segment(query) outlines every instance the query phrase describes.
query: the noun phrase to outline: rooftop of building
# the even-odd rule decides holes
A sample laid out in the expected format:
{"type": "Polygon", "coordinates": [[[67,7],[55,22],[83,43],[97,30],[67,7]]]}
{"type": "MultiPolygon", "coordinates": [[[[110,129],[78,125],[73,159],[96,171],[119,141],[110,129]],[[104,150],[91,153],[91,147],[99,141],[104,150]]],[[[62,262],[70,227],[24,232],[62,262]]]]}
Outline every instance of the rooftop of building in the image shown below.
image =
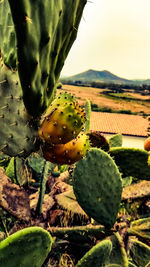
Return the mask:
{"type": "Polygon", "coordinates": [[[133,115],[123,114],[113,113],[93,112],[91,112],[90,130],[96,130],[105,133],[111,134],[120,133],[124,135],[146,137],[148,131],[149,123],[148,119],[141,117],[143,116],[133,115]]]}

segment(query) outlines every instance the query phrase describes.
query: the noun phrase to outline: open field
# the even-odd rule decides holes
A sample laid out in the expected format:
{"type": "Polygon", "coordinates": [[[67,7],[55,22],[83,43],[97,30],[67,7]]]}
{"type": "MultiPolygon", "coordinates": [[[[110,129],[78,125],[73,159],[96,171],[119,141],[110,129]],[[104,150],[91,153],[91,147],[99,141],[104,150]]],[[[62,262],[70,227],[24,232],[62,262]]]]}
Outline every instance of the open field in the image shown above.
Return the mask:
{"type": "Polygon", "coordinates": [[[111,108],[112,110],[117,112],[121,110],[129,110],[133,113],[137,113],[140,114],[144,113],[148,115],[149,113],[150,115],[150,100],[150,96],[143,96],[137,93],[132,93],[134,92],[129,93],[125,92],[126,93],[121,93],[120,96],[117,94],[116,98],[115,95],[113,96],[103,94],[104,90],[105,92],[107,90],[103,89],[88,87],[84,87],[69,85],[63,85],[62,89],[57,91],[57,93],[62,92],[60,91],[65,91],[74,95],[75,95],[78,100],[78,101],[82,106],[88,98],[90,100],[92,104],[95,104],[99,106],[97,107],[104,108],[111,108]],[[122,96],[124,96],[124,100],[123,98],[122,96]],[[137,102],[136,100],[137,97],[137,102]]]}

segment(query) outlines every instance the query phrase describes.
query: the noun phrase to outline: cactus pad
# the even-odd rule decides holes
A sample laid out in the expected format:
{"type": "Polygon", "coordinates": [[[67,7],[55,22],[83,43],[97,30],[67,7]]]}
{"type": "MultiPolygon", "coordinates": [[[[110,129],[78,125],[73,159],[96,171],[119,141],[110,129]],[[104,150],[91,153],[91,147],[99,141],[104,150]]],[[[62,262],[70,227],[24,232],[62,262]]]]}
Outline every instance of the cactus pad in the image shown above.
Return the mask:
{"type": "Polygon", "coordinates": [[[76,267],[83,267],[100,266],[105,266],[105,263],[110,254],[110,253],[112,249],[112,245],[111,241],[107,240],[104,240],[100,242],[87,252],[80,260],[77,264],[76,267]]]}
{"type": "Polygon", "coordinates": [[[25,110],[22,98],[20,85],[19,84],[17,73],[13,72],[2,65],[1,61],[0,63],[0,120],[0,137],[1,135],[0,142],[0,151],[1,151],[10,156],[26,156],[36,149],[36,140],[37,134],[36,129],[33,128],[28,119],[25,118],[25,110]]]}
{"type": "Polygon", "coordinates": [[[73,184],[74,192],[76,196],[77,200],[83,209],[88,215],[101,224],[109,228],[111,228],[115,222],[119,207],[121,199],[122,187],[122,181],[121,176],[117,167],[115,163],[111,157],[107,153],[100,149],[93,148],[87,153],[86,157],[81,160],[76,164],[73,175],[73,184]]]}
{"type": "Polygon", "coordinates": [[[51,235],[40,227],[28,227],[30,228],[25,228],[13,234],[4,240],[0,243],[0,266],[3,267],[15,267],[19,266],[28,267],[34,266],[32,267],[41,267],[49,253],[51,249],[52,243],[52,239],[51,235]]]}
{"type": "Polygon", "coordinates": [[[111,148],[114,147],[121,147],[122,145],[123,139],[122,134],[116,134],[112,136],[109,138],[109,144],[111,148]]]}
{"type": "Polygon", "coordinates": [[[150,167],[148,164],[149,153],[146,151],[142,149],[132,148],[114,148],[110,149],[110,154],[114,159],[116,163],[119,168],[120,172],[124,174],[122,175],[125,177],[130,176],[135,177],[141,179],[150,180],[150,167]]]}
{"type": "Polygon", "coordinates": [[[0,48],[2,55],[3,60],[6,65],[11,68],[16,68],[17,55],[16,44],[16,36],[14,26],[12,19],[11,13],[8,1],[6,0],[1,0],[0,3],[0,48]]]}
{"type": "Polygon", "coordinates": [[[18,69],[21,83],[23,90],[23,99],[29,114],[33,116],[37,116],[43,112],[51,102],[53,99],[53,94],[56,87],[59,76],[65,60],[72,45],[76,37],[78,28],[84,7],[87,1],[88,0],[50,0],[44,1],[38,0],[34,1],[26,0],[18,0],[17,3],[13,0],[9,0],[11,10],[16,32],[17,43],[18,69]]]}
{"type": "Polygon", "coordinates": [[[131,239],[131,243],[130,254],[133,259],[133,261],[138,265],[136,266],[145,267],[147,266],[148,267],[150,263],[150,247],[139,241],[133,239],[132,241],[131,239]]]}
{"type": "Polygon", "coordinates": [[[116,233],[112,236],[111,235],[110,239],[112,243],[112,250],[110,254],[109,259],[105,262],[107,263],[106,266],[111,266],[111,264],[114,264],[114,266],[128,267],[128,260],[126,252],[124,246],[124,244],[121,237],[118,232],[116,233]]]}

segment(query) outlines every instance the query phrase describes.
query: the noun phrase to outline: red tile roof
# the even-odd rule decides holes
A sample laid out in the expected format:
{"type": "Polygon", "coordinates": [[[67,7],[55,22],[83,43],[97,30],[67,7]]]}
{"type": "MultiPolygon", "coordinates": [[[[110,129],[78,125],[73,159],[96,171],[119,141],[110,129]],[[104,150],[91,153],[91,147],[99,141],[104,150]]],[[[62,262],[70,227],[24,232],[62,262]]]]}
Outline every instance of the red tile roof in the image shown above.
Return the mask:
{"type": "Polygon", "coordinates": [[[91,116],[90,130],[97,130],[103,133],[113,133],[111,134],[120,133],[126,135],[137,136],[141,136],[146,137],[147,135],[147,129],[149,125],[149,121],[141,116],[133,115],[121,114],[113,113],[93,112],[92,111],[91,116]]]}

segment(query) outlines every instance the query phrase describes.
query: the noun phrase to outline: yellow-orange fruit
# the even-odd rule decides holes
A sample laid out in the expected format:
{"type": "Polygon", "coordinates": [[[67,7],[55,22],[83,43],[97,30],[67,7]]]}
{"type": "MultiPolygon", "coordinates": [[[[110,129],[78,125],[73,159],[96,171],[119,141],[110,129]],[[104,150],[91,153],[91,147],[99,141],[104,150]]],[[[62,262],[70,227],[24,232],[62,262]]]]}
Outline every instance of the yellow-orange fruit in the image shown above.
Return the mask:
{"type": "Polygon", "coordinates": [[[85,113],[84,111],[79,105],[76,101],[72,100],[71,96],[65,93],[60,96],[54,100],[43,117],[38,132],[40,137],[44,142],[48,142],[50,144],[64,144],[75,138],[80,132],[85,122],[85,113]]]}
{"type": "Polygon", "coordinates": [[[48,161],[58,164],[72,164],[84,157],[86,154],[86,153],[90,146],[89,140],[87,135],[83,133],[80,133],[77,137],[77,138],[65,144],[49,145],[51,144],[45,143],[42,149],[43,153],[43,157],[48,161]]]}
{"type": "Polygon", "coordinates": [[[149,137],[145,140],[144,145],[144,149],[148,151],[150,151],[150,137],[149,137]]]}

